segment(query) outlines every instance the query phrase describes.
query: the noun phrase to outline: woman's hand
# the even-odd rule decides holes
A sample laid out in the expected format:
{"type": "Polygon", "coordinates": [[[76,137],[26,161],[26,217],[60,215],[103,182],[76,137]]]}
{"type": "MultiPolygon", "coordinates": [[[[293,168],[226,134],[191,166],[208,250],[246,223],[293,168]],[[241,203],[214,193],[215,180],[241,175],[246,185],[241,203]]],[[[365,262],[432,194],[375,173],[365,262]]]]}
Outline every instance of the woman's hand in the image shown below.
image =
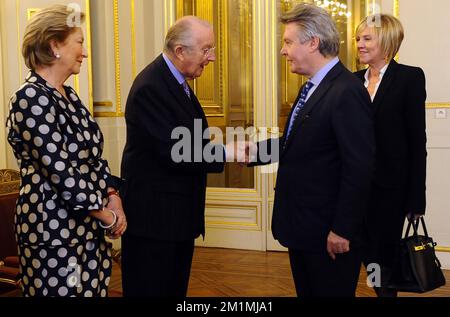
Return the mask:
{"type": "Polygon", "coordinates": [[[103,225],[107,227],[112,226],[114,226],[114,222],[117,222],[117,217],[114,215],[112,210],[104,209],[103,210],[93,211],[90,212],[90,216],[95,218],[102,222],[103,225]]]}
{"type": "Polygon", "coordinates": [[[117,239],[124,234],[125,230],[126,232],[127,224],[126,217],[124,213],[121,200],[119,196],[117,195],[112,195],[110,196],[109,197],[109,201],[106,207],[108,209],[113,210],[117,217],[117,222],[115,226],[110,232],[109,238],[113,239],[117,239]]]}

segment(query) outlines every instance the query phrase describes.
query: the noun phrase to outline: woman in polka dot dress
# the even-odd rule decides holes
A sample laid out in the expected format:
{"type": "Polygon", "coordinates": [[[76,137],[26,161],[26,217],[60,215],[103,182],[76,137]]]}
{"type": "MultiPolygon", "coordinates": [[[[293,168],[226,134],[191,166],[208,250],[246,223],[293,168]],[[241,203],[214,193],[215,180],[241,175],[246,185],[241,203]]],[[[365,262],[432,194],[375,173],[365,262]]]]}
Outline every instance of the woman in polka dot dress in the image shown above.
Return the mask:
{"type": "Polygon", "coordinates": [[[83,59],[88,57],[83,46],[83,32],[79,26],[68,26],[72,14],[80,14],[80,21],[84,21],[84,14],[75,12],[69,7],[57,5],[42,10],[34,15],[26,28],[22,50],[26,65],[31,69],[24,84],[11,98],[9,116],[7,122],[8,138],[20,167],[22,182],[15,215],[15,230],[18,243],[23,290],[24,296],[106,296],[111,274],[111,264],[110,246],[105,240],[105,228],[112,239],[120,237],[126,229],[126,222],[117,190],[120,184],[117,178],[111,175],[106,161],[102,159],[103,137],[99,127],[84,106],[74,90],[63,83],[72,75],[79,73],[83,59]]]}

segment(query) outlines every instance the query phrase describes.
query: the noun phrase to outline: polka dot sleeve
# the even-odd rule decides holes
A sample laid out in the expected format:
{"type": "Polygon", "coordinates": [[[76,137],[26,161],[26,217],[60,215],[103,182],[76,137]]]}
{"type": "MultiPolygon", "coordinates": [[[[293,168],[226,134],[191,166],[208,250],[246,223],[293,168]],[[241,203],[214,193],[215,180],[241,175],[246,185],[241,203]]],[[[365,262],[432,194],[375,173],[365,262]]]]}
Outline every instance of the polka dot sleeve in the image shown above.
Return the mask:
{"type": "MultiPolygon", "coordinates": [[[[96,158],[95,152],[101,151],[99,147],[86,148],[86,140],[98,139],[97,133],[90,134],[88,128],[76,131],[73,126],[73,122],[66,124],[71,118],[61,111],[61,104],[56,104],[56,100],[48,96],[42,88],[32,85],[27,85],[18,91],[11,101],[11,114],[9,120],[10,129],[9,137],[15,145],[15,151],[20,163],[26,161],[32,164],[50,184],[52,188],[64,202],[68,210],[83,212],[102,209],[103,204],[102,199],[106,196],[107,182],[109,171],[106,161],[96,158]]],[[[85,123],[73,116],[73,121],[79,121],[80,126],[85,123]]],[[[70,103],[68,107],[73,107],[70,103]]]]}
{"type": "MultiPolygon", "coordinates": [[[[122,180],[118,177],[112,175],[107,160],[102,159],[101,157],[103,149],[103,136],[97,124],[94,119],[86,109],[76,93],[73,89],[69,87],[71,92],[70,97],[72,101],[78,103],[83,117],[88,122],[93,126],[91,131],[95,131],[90,139],[94,144],[91,153],[96,159],[96,166],[93,167],[97,173],[99,178],[103,178],[109,188],[110,187],[119,190],[122,184],[122,180]]],[[[89,138],[87,135],[85,138],[89,138]]]]}

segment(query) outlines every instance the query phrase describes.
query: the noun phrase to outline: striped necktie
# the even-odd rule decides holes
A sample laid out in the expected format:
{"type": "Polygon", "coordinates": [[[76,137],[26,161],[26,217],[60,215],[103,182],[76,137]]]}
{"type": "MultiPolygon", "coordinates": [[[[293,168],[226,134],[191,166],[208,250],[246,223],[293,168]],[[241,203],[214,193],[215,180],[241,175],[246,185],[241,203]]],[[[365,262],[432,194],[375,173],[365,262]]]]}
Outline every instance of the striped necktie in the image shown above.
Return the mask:
{"type": "Polygon", "coordinates": [[[307,96],[310,90],[314,85],[311,81],[307,81],[301,91],[300,97],[291,117],[286,136],[286,143],[291,133],[294,123],[300,112],[304,106],[305,105],[307,96]]]}
{"type": "Polygon", "coordinates": [[[191,99],[191,96],[189,87],[187,83],[187,81],[184,81],[182,85],[185,92],[189,99],[191,99]]]}

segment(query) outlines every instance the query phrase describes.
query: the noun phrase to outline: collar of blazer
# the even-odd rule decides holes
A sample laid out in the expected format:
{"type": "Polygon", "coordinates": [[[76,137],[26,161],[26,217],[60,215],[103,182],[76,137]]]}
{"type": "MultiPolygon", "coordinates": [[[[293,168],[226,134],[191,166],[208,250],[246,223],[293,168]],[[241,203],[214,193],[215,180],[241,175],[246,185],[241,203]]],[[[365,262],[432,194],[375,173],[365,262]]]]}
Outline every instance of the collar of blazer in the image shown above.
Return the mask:
{"type": "MultiPolygon", "coordinates": [[[[299,129],[301,123],[308,119],[309,115],[313,109],[316,104],[324,97],[331,86],[336,77],[346,68],[339,61],[329,72],[322,81],[307,101],[305,105],[294,122],[291,133],[284,148],[281,155],[285,153],[295,136],[299,129]]],[[[290,122],[290,118],[295,107],[292,107],[290,116],[288,118],[288,123],[290,122]]],[[[300,93],[294,104],[296,105],[300,97],[300,93]]]]}
{"type": "MultiPolygon", "coordinates": [[[[379,107],[385,95],[392,83],[395,78],[399,64],[394,60],[392,60],[389,65],[384,75],[377,91],[374,99],[372,104],[376,111],[379,107]]],[[[367,69],[355,73],[361,79],[363,83],[365,82],[365,78],[364,76],[367,70],[367,69]]]]}
{"type": "Polygon", "coordinates": [[[196,118],[200,118],[206,122],[206,118],[204,112],[197,98],[191,89],[191,99],[187,96],[182,86],[178,82],[171,72],[165,61],[161,54],[155,61],[160,69],[163,78],[170,92],[175,98],[180,106],[181,109],[188,113],[191,117],[196,118]]]}

